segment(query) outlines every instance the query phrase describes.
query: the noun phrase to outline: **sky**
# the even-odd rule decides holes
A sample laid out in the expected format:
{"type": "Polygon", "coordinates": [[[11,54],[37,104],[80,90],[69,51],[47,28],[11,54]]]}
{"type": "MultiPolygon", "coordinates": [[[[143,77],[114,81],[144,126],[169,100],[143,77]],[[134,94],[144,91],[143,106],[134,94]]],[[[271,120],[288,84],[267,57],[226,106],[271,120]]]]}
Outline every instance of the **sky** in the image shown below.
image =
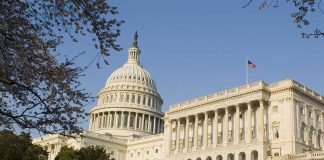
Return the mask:
{"type": "MultiPolygon", "coordinates": [[[[102,65],[99,70],[94,64],[86,71],[85,75],[81,80],[83,88],[95,96],[103,88],[110,74],[125,63],[127,59],[127,50],[132,44],[134,32],[139,31],[139,46],[141,50],[141,64],[148,70],[155,81],[159,92],[164,102],[162,111],[167,111],[170,105],[206,95],[245,84],[245,57],[257,65],[257,68],[249,71],[249,78],[250,82],[262,80],[269,83],[287,79],[293,79],[324,96],[324,39],[303,39],[300,34],[301,30],[297,29],[290,14],[295,10],[288,2],[281,1],[278,8],[258,9],[259,3],[254,2],[246,8],[242,8],[247,1],[221,0],[223,1],[207,0],[203,1],[167,0],[160,1],[144,0],[137,1],[131,0],[111,0],[110,5],[117,6],[120,14],[114,18],[124,19],[125,23],[121,27],[121,34],[117,42],[124,49],[119,52],[113,52],[109,58],[110,65],[102,65]]],[[[77,61],[79,65],[87,65],[89,61],[98,51],[94,47],[90,38],[85,37],[77,43],[67,41],[61,45],[60,51],[64,53],[79,53],[84,51],[88,53],[77,61]]],[[[324,28],[324,15],[318,14],[310,18],[312,19],[310,28],[315,27],[324,28]]],[[[95,101],[84,108],[88,111],[96,105],[95,101]]],[[[88,122],[82,122],[81,127],[88,128],[88,122]]]]}

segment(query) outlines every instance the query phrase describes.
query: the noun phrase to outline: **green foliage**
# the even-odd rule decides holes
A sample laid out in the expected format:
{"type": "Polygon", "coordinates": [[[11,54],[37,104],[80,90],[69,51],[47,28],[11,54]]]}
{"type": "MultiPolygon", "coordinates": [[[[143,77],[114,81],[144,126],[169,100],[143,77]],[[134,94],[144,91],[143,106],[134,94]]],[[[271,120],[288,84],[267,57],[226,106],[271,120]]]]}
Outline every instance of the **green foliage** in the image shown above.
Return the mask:
{"type": "Polygon", "coordinates": [[[55,160],[109,160],[109,154],[106,153],[106,149],[104,147],[96,146],[92,146],[84,148],[83,148],[79,150],[75,150],[71,148],[67,147],[62,147],[59,153],[55,158],[55,160]]]}
{"type": "Polygon", "coordinates": [[[84,112],[84,107],[92,98],[80,85],[79,79],[83,75],[83,71],[89,66],[83,67],[77,67],[74,62],[79,55],[75,55],[69,56],[56,53],[56,48],[60,46],[65,38],[71,38],[73,42],[78,42],[78,38],[87,35],[93,37],[93,45],[98,49],[98,53],[92,56],[99,60],[103,59],[106,63],[106,59],[109,55],[109,49],[118,51],[122,48],[114,42],[120,34],[119,26],[124,22],[115,19],[111,16],[118,14],[117,8],[109,5],[106,0],[59,0],[55,1],[51,0],[30,0],[26,1],[8,0],[0,1],[0,97],[0,127],[10,129],[15,126],[27,131],[34,130],[46,133],[79,133],[83,130],[77,124],[88,115],[84,112]]]}
{"type": "Polygon", "coordinates": [[[26,133],[22,133],[19,135],[15,135],[13,132],[5,130],[4,131],[0,131],[0,154],[2,159],[9,160],[47,160],[47,152],[41,147],[37,145],[32,144],[32,141],[30,135],[26,133]]]}
{"type": "Polygon", "coordinates": [[[79,160],[80,158],[79,152],[78,151],[68,147],[64,146],[65,147],[62,147],[59,153],[55,158],[55,160],[79,160]]]}

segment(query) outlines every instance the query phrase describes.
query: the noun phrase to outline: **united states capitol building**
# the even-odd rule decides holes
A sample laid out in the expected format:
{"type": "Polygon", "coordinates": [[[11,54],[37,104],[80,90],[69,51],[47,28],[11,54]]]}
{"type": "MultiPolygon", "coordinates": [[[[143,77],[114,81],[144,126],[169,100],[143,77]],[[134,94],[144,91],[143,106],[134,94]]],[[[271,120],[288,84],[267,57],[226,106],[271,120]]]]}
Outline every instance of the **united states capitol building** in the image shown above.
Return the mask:
{"type": "Polygon", "coordinates": [[[161,110],[163,101],[158,92],[155,82],[148,72],[140,63],[140,57],[141,51],[137,44],[137,36],[135,36],[132,47],[128,49],[128,60],[123,66],[112,73],[103,88],[98,95],[98,103],[90,110],[89,125],[89,130],[82,133],[82,138],[69,138],[58,135],[47,135],[34,139],[33,143],[42,145],[49,153],[49,160],[53,160],[63,146],[68,146],[77,149],[84,147],[95,145],[105,146],[110,154],[112,160],[231,160],[294,159],[298,160],[307,159],[324,159],[324,138],[323,134],[324,126],[324,97],[293,80],[285,80],[270,84],[260,81],[222,91],[169,106],[165,114],[161,110]]]}

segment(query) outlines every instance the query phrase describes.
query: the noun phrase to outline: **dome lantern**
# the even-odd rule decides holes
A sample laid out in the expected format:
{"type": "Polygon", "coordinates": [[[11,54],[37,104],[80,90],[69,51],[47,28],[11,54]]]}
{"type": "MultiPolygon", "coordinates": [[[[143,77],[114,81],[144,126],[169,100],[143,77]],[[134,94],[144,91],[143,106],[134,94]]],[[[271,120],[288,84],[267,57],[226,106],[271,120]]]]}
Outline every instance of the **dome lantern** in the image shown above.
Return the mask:
{"type": "Polygon", "coordinates": [[[128,59],[127,63],[140,64],[139,60],[139,56],[141,52],[139,48],[138,47],[138,35],[137,30],[134,35],[134,39],[132,47],[128,49],[128,59]]]}

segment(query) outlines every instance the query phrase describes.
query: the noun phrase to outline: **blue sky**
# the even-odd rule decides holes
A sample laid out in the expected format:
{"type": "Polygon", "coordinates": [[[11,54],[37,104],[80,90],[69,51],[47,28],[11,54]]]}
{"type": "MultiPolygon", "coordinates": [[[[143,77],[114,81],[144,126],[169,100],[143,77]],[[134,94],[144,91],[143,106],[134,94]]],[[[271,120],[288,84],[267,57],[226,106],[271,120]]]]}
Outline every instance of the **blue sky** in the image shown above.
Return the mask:
{"type": "MultiPolygon", "coordinates": [[[[120,52],[113,52],[109,58],[110,66],[102,65],[101,69],[97,69],[95,65],[91,66],[86,72],[86,76],[81,79],[83,87],[89,92],[95,95],[103,88],[108,77],[114,70],[120,67],[127,59],[127,50],[131,45],[135,31],[139,31],[139,46],[142,51],[141,58],[141,63],[151,74],[155,80],[159,91],[164,101],[162,110],[166,111],[171,104],[178,103],[183,101],[241,85],[245,84],[245,56],[258,65],[256,70],[250,70],[250,81],[263,80],[268,83],[286,79],[293,79],[324,95],[324,39],[302,39],[298,30],[289,14],[294,10],[289,3],[282,1],[276,9],[271,8],[263,10],[258,10],[258,3],[254,3],[246,9],[242,8],[245,1],[236,1],[232,0],[220,1],[207,0],[203,1],[166,0],[162,1],[143,0],[139,1],[129,0],[114,0],[109,3],[118,7],[120,13],[117,17],[126,21],[121,28],[121,37],[117,40],[124,50],[120,52]]],[[[78,44],[67,41],[61,46],[60,51],[64,53],[78,53],[86,50],[87,55],[80,58],[77,64],[86,65],[97,52],[94,48],[90,38],[84,37],[78,44]]],[[[311,27],[317,26],[324,29],[324,15],[315,15],[312,19],[311,27]]],[[[97,103],[95,102],[85,107],[88,111],[97,103]]],[[[87,121],[80,124],[87,128],[87,121]]]]}

